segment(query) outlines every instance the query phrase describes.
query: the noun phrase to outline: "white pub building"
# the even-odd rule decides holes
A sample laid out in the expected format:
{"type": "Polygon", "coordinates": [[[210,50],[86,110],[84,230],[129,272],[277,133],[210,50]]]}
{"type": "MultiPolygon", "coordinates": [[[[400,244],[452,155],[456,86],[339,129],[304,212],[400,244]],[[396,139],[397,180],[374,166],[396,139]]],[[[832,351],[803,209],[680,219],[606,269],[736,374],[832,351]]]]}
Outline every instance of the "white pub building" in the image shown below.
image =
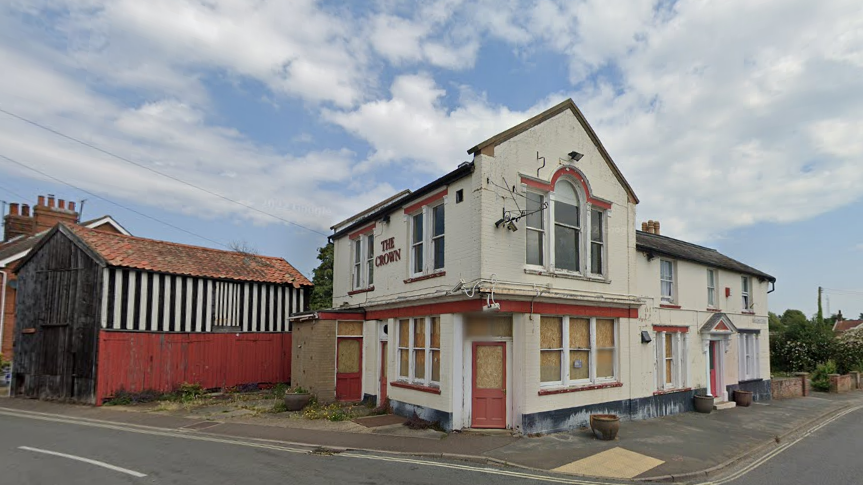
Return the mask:
{"type": "MultiPolygon", "coordinates": [[[[333,227],[334,259],[333,309],[295,317],[295,332],[302,331],[304,323],[330,329],[333,371],[317,382],[296,378],[295,382],[341,400],[388,401],[396,413],[439,422],[445,429],[508,428],[524,434],[553,432],[586,425],[591,413],[615,413],[626,419],[643,419],[692,410],[693,394],[708,394],[726,402],[734,389],[752,390],[756,400],[770,399],[767,300],[774,277],[710,249],[661,235],[659,222],[636,223],[638,198],[576,105],[568,100],[469,149],[474,159],[416,191],[405,191],[333,227]]],[[[305,374],[301,347],[294,366],[305,374]]]]}

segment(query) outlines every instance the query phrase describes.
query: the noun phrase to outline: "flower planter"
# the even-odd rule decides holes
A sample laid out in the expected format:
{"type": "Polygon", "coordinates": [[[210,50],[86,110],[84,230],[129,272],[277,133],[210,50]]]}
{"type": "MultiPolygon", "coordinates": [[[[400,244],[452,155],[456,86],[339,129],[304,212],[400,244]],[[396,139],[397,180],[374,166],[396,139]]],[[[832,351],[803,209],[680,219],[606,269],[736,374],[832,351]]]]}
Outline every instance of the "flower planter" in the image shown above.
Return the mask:
{"type": "Polygon", "coordinates": [[[753,399],[753,392],[749,391],[735,390],[734,393],[734,400],[737,406],[745,407],[749,407],[752,403],[753,399]]]}
{"type": "Polygon", "coordinates": [[[306,393],[300,394],[289,393],[284,395],[284,401],[287,411],[299,411],[306,407],[309,403],[311,399],[311,394],[306,393]]]}
{"type": "Polygon", "coordinates": [[[714,397],[712,396],[695,395],[693,398],[695,411],[700,413],[704,413],[708,414],[712,412],[714,408],[714,397]]]}
{"type": "Polygon", "coordinates": [[[595,414],[590,416],[590,426],[595,436],[602,440],[614,440],[618,433],[620,426],[620,421],[618,416],[613,414],[595,414]]]}

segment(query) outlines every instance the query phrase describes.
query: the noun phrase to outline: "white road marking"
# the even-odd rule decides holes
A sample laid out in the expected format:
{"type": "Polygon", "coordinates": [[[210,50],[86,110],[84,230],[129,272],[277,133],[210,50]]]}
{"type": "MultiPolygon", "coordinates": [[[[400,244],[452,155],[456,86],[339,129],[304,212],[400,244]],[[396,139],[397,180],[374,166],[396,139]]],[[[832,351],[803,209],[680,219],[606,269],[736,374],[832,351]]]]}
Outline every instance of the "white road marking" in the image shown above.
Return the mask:
{"type": "MultiPolygon", "coordinates": [[[[111,429],[135,433],[220,443],[294,453],[310,453],[310,449],[297,448],[261,443],[269,440],[243,441],[238,439],[222,438],[211,435],[175,431],[169,429],[138,425],[121,424],[88,418],[69,418],[63,415],[36,412],[0,407],[0,415],[111,429]]],[[[608,481],[600,482],[581,479],[535,474],[526,470],[521,472],[494,468],[433,461],[389,455],[360,454],[354,451],[332,455],[336,457],[357,458],[371,460],[395,462],[454,469],[479,473],[498,475],[537,481],[578,485],[609,485],[608,481]]],[[[717,480],[702,482],[696,485],[722,485],[738,479],[817,431],[849,413],[862,409],[863,406],[855,406],[839,413],[807,431],[796,439],[780,446],[746,466],[725,477],[717,480]]],[[[296,443],[292,446],[316,446],[296,443]]]]}
{"type": "Polygon", "coordinates": [[[131,475],[138,478],[142,478],[147,476],[146,474],[123,468],[99,461],[73,455],[47,450],[25,446],[20,446],[19,449],[39,453],[61,457],[90,464],[98,466],[115,471],[131,475]]]}

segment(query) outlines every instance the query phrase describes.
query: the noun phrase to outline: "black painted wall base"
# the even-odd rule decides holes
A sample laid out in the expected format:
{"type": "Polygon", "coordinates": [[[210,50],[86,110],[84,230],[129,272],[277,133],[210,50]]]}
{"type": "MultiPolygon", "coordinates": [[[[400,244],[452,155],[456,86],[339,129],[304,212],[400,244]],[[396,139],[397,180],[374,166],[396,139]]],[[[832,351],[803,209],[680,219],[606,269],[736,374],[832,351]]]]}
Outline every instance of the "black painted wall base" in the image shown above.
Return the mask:
{"type": "Polygon", "coordinates": [[[522,424],[522,433],[527,434],[550,433],[569,430],[589,426],[589,418],[591,414],[616,414],[623,420],[634,420],[647,419],[693,411],[693,395],[698,394],[704,394],[706,389],[693,390],[660,394],[647,397],[568,408],[523,415],[522,424]]]}
{"type": "Polygon", "coordinates": [[[377,395],[365,394],[364,393],[362,401],[362,404],[369,405],[367,404],[377,405],[377,395]]]}
{"type": "Polygon", "coordinates": [[[738,389],[740,390],[753,392],[753,401],[767,401],[772,399],[771,380],[757,379],[759,380],[746,381],[726,386],[729,400],[733,400],[733,391],[738,389]]]}
{"type": "Polygon", "coordinates": [[[448,432],[452,430],[452,413],[442,411],[390,399],[390,404],[394,414],[410,418],[415,413],[422,419],[431,422],[437,422],[441,428],[448,432]]]}

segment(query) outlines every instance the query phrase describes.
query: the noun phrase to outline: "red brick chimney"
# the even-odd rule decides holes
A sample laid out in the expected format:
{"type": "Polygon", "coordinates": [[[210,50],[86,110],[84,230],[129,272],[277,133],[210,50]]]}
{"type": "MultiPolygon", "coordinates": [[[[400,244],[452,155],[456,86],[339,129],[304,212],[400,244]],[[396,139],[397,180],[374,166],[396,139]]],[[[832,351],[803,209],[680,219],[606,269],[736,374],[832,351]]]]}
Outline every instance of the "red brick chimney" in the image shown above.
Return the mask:
{"type": "Polygon", "coordinates": [[[4,218],[4,229],[3,242],[8,241],[18,236],[28,236],[34,234],[34,221],[29,215],[29,206],[23,205],[23,211],[19,210],[20,203],[9,203],[9,213],[4,218]]]}
{"type": "Polygon", "coordinates": [[[44,196],[38,196],[39,203],[34,209],[33,219],[36,233],[44,231],[54,227],[57,223],[62,222],[71,225],[77,224],[79,215],[74,209],[74,205],[70,202],[70,207],[66,209],[66,201],[62,199],[58,200],[58,205],[55,205],[55,197],[49,193],[46,205],[44,196]]]}

